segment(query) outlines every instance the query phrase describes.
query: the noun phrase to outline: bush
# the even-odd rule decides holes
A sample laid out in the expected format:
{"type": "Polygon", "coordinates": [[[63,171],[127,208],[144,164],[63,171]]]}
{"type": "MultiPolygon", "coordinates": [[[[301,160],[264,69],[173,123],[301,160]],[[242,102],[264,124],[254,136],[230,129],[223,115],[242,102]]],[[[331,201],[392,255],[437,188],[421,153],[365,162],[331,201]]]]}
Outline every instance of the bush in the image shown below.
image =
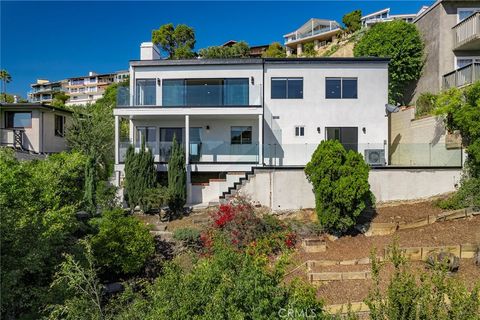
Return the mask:
{"type": "Polygon", "coordinates": [[[449,197],[438,202],[438,206],[443,209],[448,210],[452,210],[470,207],[473,207],[477,209],[480,208],[480,178],[474,178],[466,179],[464,178],[458,191],[449,197]]]}
{"type": "Polygon", "coordinates": [[[104,212],[101,217],[93,220],[92,224],[97,228],[98,232],[90,238],[94,255],[103,272],[115,274],[125,273],[126,274],[139,272],[149,257],[153,255],[155,249],[154,240],[149,231],[139,220],[131,216],[125,216],[121,209],[104,212]]]}
{"type": "MultiPolygon", "coordinates": [[[[183,271],[177,264],[171,263],[165,268],[163,276],[159,277],[147,292],[146,297],[135,299],[125,311],[129,314],[135,314],[138,319],[278,319],[289,310],[301,311],[306,309],[321,319],[322,305],[316,298],[314,288],[301,282],[294,282],[290,285],[284,284],[283,277],[284,273],[283,258],[276,263],[269,264],[268,260],[259,258],[239,251],[233,248],[220,238],[214,240],[214,254],[207,258],[200,259],[190,271],[183,271]],[[131,312],[134,307],[136,312],[131,312]]],[[[121,313],[117,318],[123,318],[121,313]]]]}
{"type": "Polygon", "coordinates": [[[351,150],[347,152],[339,142],[334,140],[322,141],[313,154],[310,162],[306,165],[305,170],[308,179],[312,184],[315,195],[316,207],[316,211],[321,225],[330,230],[343,232],[354,226],[359,215],[370,205],[374,204],[374,198],[370,190],[368,179],[369,168],[360,154],[351,150]]]}
{"type": "Polygon", "coordinates": [[[143,208],[146,213],[153,212],[160,212],[162,207],[168,204],[170,196],[170,191],[168,187],[158,185],[156,188],[151,188],[146,190],[144,195],[142,201],[144,208],[143,208]]]}
{"type": "Polygon", "coordinates": [[[263,58],[282,58],[286,57],[286,55],[285,48],[278,42],[272,42],[266,50],[262,55],[263,58]]]}
{"type": "Polygon", "coordinates": [[[196,249],[200,247],[201,243],[200,238],[200,232],[198,229],[186,228],[182,228],[180,229],[176,229],[173,233],[173,239],[182,243],[182,245],[188,248],[192,248],[196,249]]]}
{"type": "Polygon", "coordinates": [[[422,93],[419,97],[416,102],[416,108],[415,112],[417,117],[423,116],[424,115],[428,115],[432,114],[435,108],[436,101],[437,97],[437,95],[431,93],[425,92],[427,93],[422,93]]]}
{"type": "Polygon", "coordinates": [[[183,209],[186,202],[186,173],[185,154],[181,145],[177,141],[175,137],[174,137],[172,145],[171,155],[168,164],[168,184],[169,192],[168,205],[171,211],[176,215],[181,212],[183,212],[183,209]]]}
{"type": "Polygon", "coordinates": [[[362,15],[361,10],[355,10],[343,16],[342,21],[346,27],[346,31],[349,33],[355,32],[361,28],[361,19],[362,15]]]}
{"type": "Polygon", "coordinates": [[[354,48],[354,55],[358,57],[363,56],[388,57],[392,59],[389,64],[389,99],[391,103],[398,102],[403,102],[403,97],[408,86],[413,82],[419,79],[423,65],[423,51],[424,45],[419,32],[415,25],[398,20],[390,22],[379,23],[369,28],[354,48]]]}

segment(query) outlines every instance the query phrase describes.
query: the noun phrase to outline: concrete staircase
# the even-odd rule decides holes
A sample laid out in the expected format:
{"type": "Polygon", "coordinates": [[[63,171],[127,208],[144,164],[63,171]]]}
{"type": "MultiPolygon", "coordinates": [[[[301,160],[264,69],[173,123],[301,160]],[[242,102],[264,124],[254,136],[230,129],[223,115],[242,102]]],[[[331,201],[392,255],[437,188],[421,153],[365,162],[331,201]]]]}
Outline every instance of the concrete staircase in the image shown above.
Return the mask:
{"type": "Polygon", "coordinates": [[[250,177],[254,175],[254,170],[252,167],[251,171],[246,172],[242,172],[244,173],[238,175],[240,178],[236,181],[229,185],[228,189],[223,192],[219,197],[220,203],[224,203],[226,202],[233,196],[238,192],[239,188],[245,184],[250,178],[250,177]]]}
{"type": "Polygon", "coordinates": [[[193,202],[196,203],[200,203],[205,206],[214,206],[219,204],[225,193],[229,191],[232,187],[237,185],[241,180],[245,178],[246,172],[230,172],[226,174],[225,179],[210,179],[208,183],[204,183],[192,184],[193,202]]]}

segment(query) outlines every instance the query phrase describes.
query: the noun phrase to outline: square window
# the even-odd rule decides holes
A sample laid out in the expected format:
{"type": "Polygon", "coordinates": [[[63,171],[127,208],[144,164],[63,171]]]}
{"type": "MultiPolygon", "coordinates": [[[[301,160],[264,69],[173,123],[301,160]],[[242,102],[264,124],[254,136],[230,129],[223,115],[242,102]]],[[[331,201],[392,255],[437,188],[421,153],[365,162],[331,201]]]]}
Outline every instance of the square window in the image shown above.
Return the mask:
{"type": "Polygon", "coordinates": [[[251,144],[252,142],[252,127],[250,126],[234,126],[232,127],[231,128],[231,144],[251,144]]]}
{"type": "Polygon", "coordinates": [[[295,136],[299,137],[300,136],[304,136],[305,130],[304,126],[296,126],[295,129],[295,136]]]}
{"type": "Polygon", "coordinates": [[[341,97],[341,78],[326,78],[326,98],[329,99],[340,99],[341,97]]]}

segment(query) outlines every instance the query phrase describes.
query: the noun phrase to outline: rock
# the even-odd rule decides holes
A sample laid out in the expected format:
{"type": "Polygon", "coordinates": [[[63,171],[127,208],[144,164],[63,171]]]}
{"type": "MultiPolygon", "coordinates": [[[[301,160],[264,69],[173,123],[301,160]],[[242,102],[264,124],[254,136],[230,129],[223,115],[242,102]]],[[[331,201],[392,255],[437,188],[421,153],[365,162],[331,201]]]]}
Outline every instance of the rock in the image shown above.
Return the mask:
{"type": "Polygon", "coordinates": [[[330,234],[326,234],[326,236],[328,240],[333,242],[337,240],[338,238],[338,236],[330,234]]]}
{"type": "Polygon", "coordinates": [[[363,224],[360,224],[355,226],[354,228],[361,233],[364,234],[369,230],[369,224],[367,223],[363,224]]]}
{"type": "Polygon", "coordinates": [[[123,291],[124,287],[122,283],[118,282],[113,282],[115,283],[109,283],[105,285],[105,291],[110,294],[118,292],[123,291]]]}

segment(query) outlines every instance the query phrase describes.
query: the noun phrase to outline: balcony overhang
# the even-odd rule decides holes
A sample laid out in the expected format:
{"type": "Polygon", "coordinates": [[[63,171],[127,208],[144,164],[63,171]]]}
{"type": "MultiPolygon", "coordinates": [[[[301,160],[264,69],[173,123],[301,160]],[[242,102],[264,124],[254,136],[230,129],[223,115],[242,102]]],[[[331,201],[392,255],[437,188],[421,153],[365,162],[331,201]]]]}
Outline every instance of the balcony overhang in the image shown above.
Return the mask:
{"type": "Polygon", "coordinates": [[[114,115],[117,116],[139,117],[152,116],[183,116],[187,115],[210,116],[222,116],[245,115],[259,115],[263,114],[263,108],[259,105],[257,106],[238,106],[208,107],[118,107],[114,109],[114,115]]]}
{"type": "Polygon", "coordinates": [[[323,41],[324,40],[328,40],[341,31],[340,27],[332,30],[314,35],[301,38],[294,40],[286,42],[285,41],[285,45],[292,48],[296,48],[297,44],[314,41],[315,40],[323,41]]]}
{"type": "Polygon", "coordinates": [[[456,51],[478,50],[480,50],[480,34],[476,34],[467,40],[457,44],[454,49],[456,51]]]}
{"type": "Polygon", "coordinates": [[[476,12],[469,17],[460,22],[452,28],[454,35],[454,50],[480,50],[480,12],[476,12]]]}

